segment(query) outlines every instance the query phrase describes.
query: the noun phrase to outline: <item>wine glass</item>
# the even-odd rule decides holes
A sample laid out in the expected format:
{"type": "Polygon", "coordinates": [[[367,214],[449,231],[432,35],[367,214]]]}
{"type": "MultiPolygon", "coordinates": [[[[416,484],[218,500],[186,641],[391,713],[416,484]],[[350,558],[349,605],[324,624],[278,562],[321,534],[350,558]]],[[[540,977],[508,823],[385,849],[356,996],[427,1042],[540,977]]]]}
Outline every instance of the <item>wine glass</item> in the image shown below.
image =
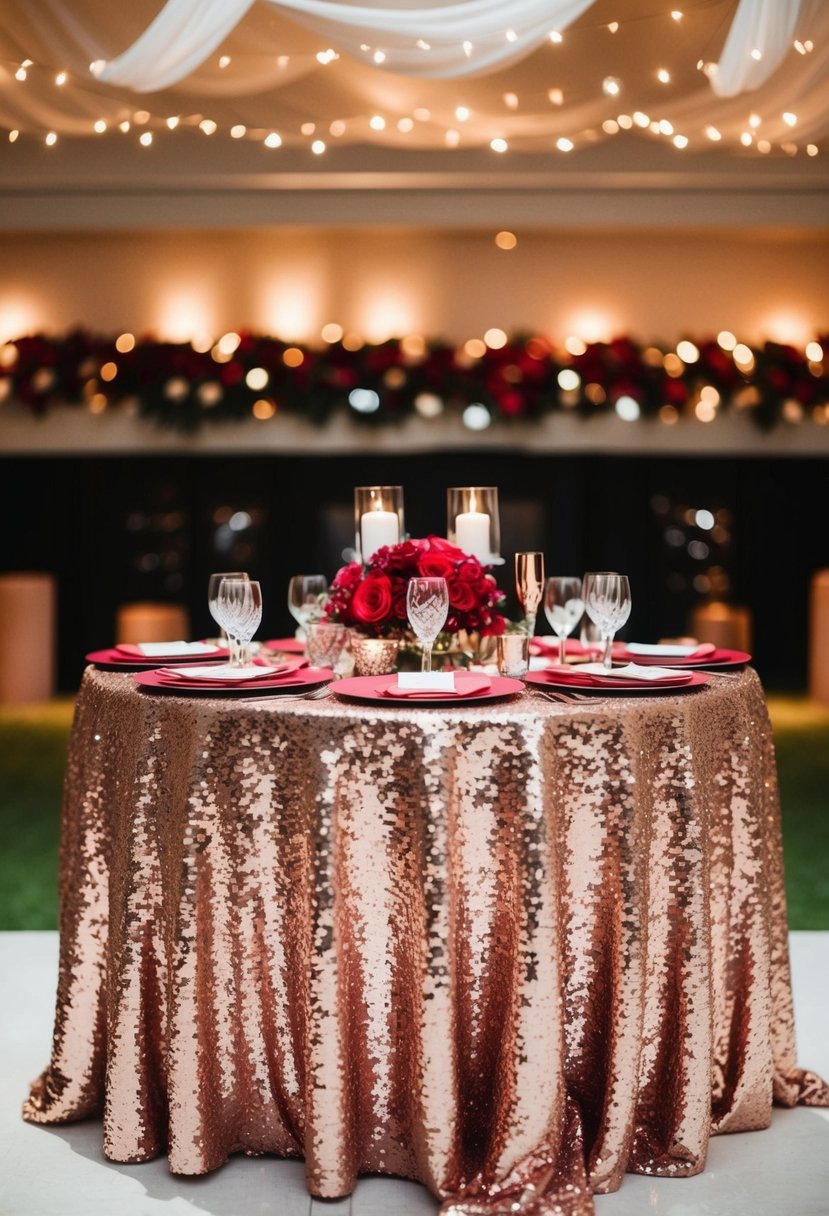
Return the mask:
{"type": "Polygon", "coordinates": [[[533,551],[515,553],[515,574],[516,592],[525,616],[527,634],[530,638],[534,637],[537,612],[542,599],[544,588],[544,553],[533,551]]]}
{"type": "Polygon", "coordinates": [[[231,660],[232,666],[244,666],[248,659],[247,648],[261,621],[262,613],[262,601],[260,582],[247,579],[223,578],[219,586],[216,604],[217,618],[227,631],[228,635],[235,643],[235,653],[231,660]]]}
{"type": "Polygon", "coordinates": [[[631,597],[628,577],[614,572],[593,572],[585,574],[582,584],[582,592],[585,608],[589,617],[600,629],[603,651],[602,661],[605,668],[610,669],[612,665],[611,650],[614,633],[628,620],[631,608],[631,597]]]}
{"type": "Polygon", "coordinates": [[[303,633],[308,623],[319,610],[321,600],[325,595],[328,589],[327,577],[321,574],[314,574],[310,575],[300,574],[291,577],[288,590],[288,606],[291,614],[297,622],[303,633]]]}
{"type": "Polygon", "coordinates": [[[448,585],[445,578],[437,577],[410,578],[407,589],[406,609],[409,623],[422,645],[422,672],[430,672],[432,648],[435,640],[446,622],[449,606],[448,585]]]}
{"type": "Polygon", "coordinates": [[[546,580],[543,605],[548,622],[559,640],[559,663],[564,664],[566,660],[566,640],[578,624],[584,612],[584,603],[582,597],[582,583],[580,578],[571,576],[554,576],[546,580]]]}
{"type": "MultiPolygon", "coordinates": [[[[222,639],[229,642],[227,632],[220,622],[216,614],[216,606],[219,587],[224,578],[244,580],[250,579],[246,572],[219,572],[210,575],[208,583],[208,605],[211,616],[219,627],[222,639]]],[[[231,662],[236,657],[231,646],[231,662]]]]}

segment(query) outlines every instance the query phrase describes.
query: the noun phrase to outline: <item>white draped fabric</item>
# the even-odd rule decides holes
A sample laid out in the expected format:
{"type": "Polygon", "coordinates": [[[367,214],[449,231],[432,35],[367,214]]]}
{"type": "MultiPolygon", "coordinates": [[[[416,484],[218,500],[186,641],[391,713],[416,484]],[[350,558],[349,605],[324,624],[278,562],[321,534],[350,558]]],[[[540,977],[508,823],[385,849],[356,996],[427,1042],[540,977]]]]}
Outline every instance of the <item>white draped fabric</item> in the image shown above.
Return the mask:
{"type": "Polygon", "coordinates": [[[106,122],[108,135],[129,119],[134,142],[138,112],[146,107],[148,127],[167,142],[166,118],[179,115],[181,131],[212,119],[221,134],[240,124],[247,140],[259,142],[277,130],[285,147],[308,148],[310,128],[332,144],[373,144],[409,151],[485,148],[498,136],[514,151],[549,154],[561,137],[572,141],[577,150],[605,141],[617,115],[644,112],[652,121],[650,129],[621,132],[619,139],[666,140],[655,127],[661,120],[689,140],[687,156],[702,150],[745,157],[756,154],[740,142],[749,130],[773,152],[801,150],[829,135],[829,0],[680,0],[684,16],[672,21],[668,0],[628,0],[618,6],[619,31],[609,32],[610,6],[584,0],[376,0],[257,0],[131,0],[130,5],[113,5],[111,0],[0,0],[0,126],[42,139],[47,134],[93,137],[93,123],[106,122]],[[26,60],[35,61],[24,83],[15,78],[15,69],[26,60]],[[327,64],[317,57],[328,46],[341,53],[339,61],[327,64]],[[619,97],[606,95],[603,79],[618,79],[619,97]],[[670,85],[658,83],[655,68],[670,68],[670,85]],[[718,61],[718,70],[702,74],[696,65],[718,61]],[[60,69],[70,74],[63,88],[54,87],[60,69]],[[561,44],[547,40],[553,30],[564,31],[561,44]],[[793,131],[783,118],[788,111],[797,114],[793,131]],[[801,55],[792,47],[795,38],[808,43],[801,55]],[[707,133],[712,127],[722,138],[714,144],[707,133]],[[97,78],[88,72],[91,61],[98,61],[97,78]]]}
{"type": "MultiPolygon", "coordinates": [[[[445,3],[385,0],[383,5],[354,4],[344,0],[266,0],[331,41],[336,48],[357,57],[369,50],[379,52],[383,68],[411,76],[448,78],[474,74],[518,59],[540,44],[553,31],[563,31],[591,5],[593,0],[509,0],[449,0],[445,3]]],[[[126,52],[109,62],[97,61],[92,67],[99,79],[143,92],[162,89],[180,80],[204,62],[246,13],[254,0],[169,0],[152,24],[126,52]]],[[[717,70],[711,73],[712,86],[719,96],[729,97],[762,84],[779,65],[789,49],[804,10],[814,7],[814,0],[741,0],[717,70]]]]}

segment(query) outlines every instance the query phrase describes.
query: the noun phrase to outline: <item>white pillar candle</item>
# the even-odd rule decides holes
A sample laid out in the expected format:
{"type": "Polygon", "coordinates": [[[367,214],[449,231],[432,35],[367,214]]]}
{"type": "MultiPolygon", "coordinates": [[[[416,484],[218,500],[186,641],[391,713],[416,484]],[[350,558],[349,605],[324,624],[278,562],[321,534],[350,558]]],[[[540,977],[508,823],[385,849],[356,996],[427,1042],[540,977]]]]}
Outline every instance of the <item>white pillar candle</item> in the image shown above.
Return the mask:
{"type": "Polygon", "coordinates": [[[363,563],[368,562],[380,547],[397,544],[399,540],[399,524],[397,512],[378,510],[373,510],[362,514],[360,527],[361,539],[361,550],[363,563]]]}
{"type": "Polygon", "coordinates": [[[490,515],[482,512],[469,511],[457,515],[455,521],[455,543],[461,549],[475,557],[483,564],[488,564],[492,555],[490,551],[490,515]]]}

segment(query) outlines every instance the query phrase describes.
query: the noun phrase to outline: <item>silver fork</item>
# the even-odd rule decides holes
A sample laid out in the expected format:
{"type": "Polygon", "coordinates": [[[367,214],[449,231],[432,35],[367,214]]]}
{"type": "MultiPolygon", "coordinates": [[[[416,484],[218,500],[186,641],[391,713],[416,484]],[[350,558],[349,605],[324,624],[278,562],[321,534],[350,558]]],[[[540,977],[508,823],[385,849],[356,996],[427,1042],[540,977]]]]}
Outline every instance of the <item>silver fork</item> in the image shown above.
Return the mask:
{"type": "Polygon", "coordinates": [[[554,703],[602,703],[606,701],[608,697],[597,696],[586,694],[555,692],[548,692],[536,687],[535,691],[542,697],[554,703]]]}

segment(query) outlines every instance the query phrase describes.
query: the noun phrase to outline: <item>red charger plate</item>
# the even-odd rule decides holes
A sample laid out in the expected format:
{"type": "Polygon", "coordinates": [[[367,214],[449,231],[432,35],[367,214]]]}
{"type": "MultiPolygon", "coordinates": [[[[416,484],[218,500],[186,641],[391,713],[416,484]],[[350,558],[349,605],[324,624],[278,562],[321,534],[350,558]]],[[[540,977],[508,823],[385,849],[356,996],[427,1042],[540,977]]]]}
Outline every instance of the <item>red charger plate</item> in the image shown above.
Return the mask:
{"type": "Polygon", "coordinates": [[[268,640],[261,644],[267,650],[281,653],[294,654],[304,654],[306,649],[304,642],[294,637],[268,640]]]}
{"type": "Polygon", "coordinates": [[[114,647],[91,652],[85,655],[86,661],[103,670],[119,670],[127,672],[146,671],[161,667],[205,663],[226,659],[229,657],[229,650],[218,648],[209,653],[195,656],[158,657],[142,659],[138,657],[125,656],[114,647]]]}
{"type": "Polygon", "coordinates": [[[191,681],[183,677],[171,679],[163,677],[158,670],[134,673],[133,678],[141,688],[155,693],[192,696],[197,695],[216,697],[249,697],[266,695],[271,696],[285,692],[310,691],[329,682],[334,678],[332,670],[323,668],[301,668],[282,678],[259,678],[246,682],[228,686],[206,681],[191,681]]]}
{"type": "Polygon", "coordinates": [[[684,657],[652,656],[632,653],[624,647],[618,650],[614,647],[612,654],[614,662],[632,662],[644,666],[660,666],[702,669],[708,668],[743,667],[751,661],[752,657],[749,653],[730,649],[717,649],[713,652],[699,657],[688,656],[684,657]]]}
{"type": "Polygon", "coordinates": [[[701,687],[709,683],[710,677],[702,672],[692,672],[689,678],[682,678],[677,682],[664,680],[649,682],[611,677],[600,683],[588,683],[585,677],[578,678],[575,668],[572,680],[565,675],[548,676],[544,671],[528,673],[525,677],[525,683],[544,689],[566,692],[577,692],[602,696],[609,695],[646,695],[683,692],[701,687]]]}
{"type": "MultiPolygon", "coordinates": [[[[475,704],[518,695],[524,691],[524,685],[521,680],[497,676],[491,677],[490,688],[469,696],[436,692],[429,696],[407,697],[390,695],[386,690],[396,684],[397,674],[380,676],[363,676],[347,678],[338,681],[330,688],[333,695],[347,699],[378,704],[416,707],[438,705],[442,706],[475,704]]],[[[462,673],[458,673],[455,680],[460,683],[463,679],[462,673]]]]}

